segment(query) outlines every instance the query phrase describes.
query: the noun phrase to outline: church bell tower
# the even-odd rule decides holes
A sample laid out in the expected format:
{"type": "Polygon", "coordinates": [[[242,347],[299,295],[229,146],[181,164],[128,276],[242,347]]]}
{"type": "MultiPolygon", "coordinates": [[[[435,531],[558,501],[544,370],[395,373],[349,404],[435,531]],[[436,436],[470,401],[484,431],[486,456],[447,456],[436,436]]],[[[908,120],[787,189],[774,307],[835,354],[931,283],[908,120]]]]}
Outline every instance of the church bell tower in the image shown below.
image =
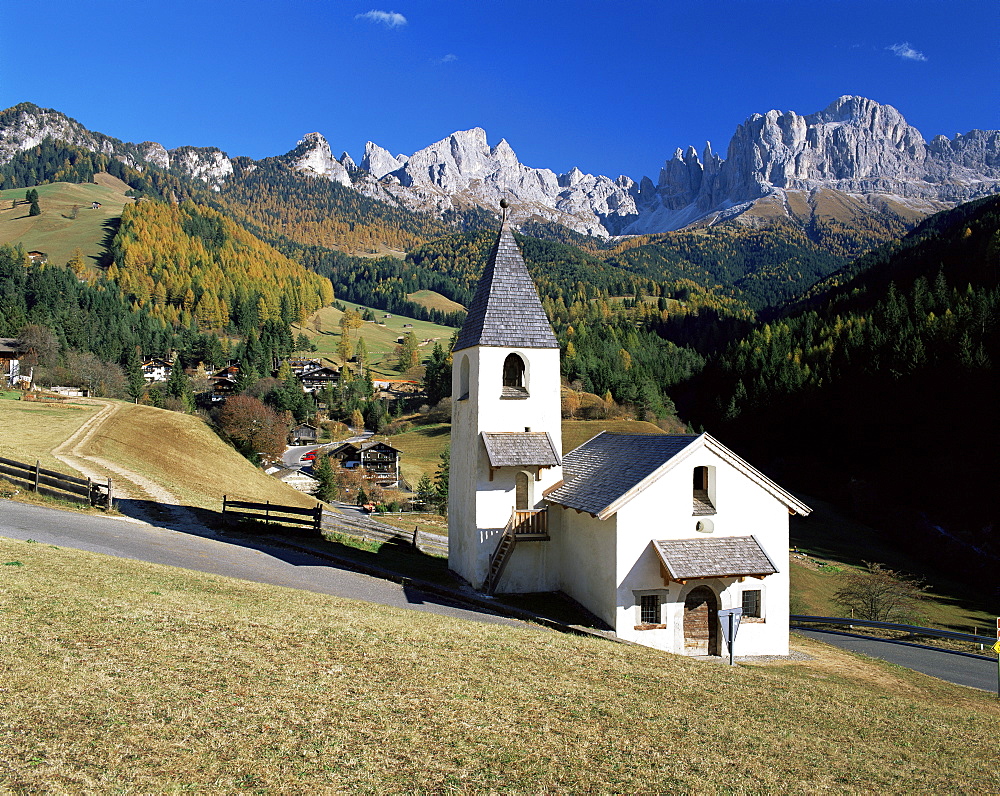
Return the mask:
{"type": "Polygon", "coordinates": [[[509,225],[504,199],[502,223],[453,351],[451,452],[449,498],[449,567],[478,589],[513,592],[542,591],[557,587],[549,542],[547,514],[543,509],[543,491],[561,480],[560,349],[509,225]]]}

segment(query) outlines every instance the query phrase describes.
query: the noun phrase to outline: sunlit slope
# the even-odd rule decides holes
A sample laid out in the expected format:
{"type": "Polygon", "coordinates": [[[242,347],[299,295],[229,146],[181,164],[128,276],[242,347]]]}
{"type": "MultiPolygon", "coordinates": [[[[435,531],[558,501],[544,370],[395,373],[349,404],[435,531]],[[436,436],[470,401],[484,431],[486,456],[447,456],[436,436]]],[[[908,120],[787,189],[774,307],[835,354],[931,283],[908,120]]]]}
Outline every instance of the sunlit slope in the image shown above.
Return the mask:
{"type": "Polygon", "coordinates": [[[223,494],[236,499],[312,507],[316,501],[264,473],[226,444],[198,417],[140,405],[123,404],[121,410],[108,420],[92,444],[94,454],[117,463],[160,484],[188,505],[215,510],[221,510],[223,494]]]}
{"type": "Polygon", "coordinates": [[[0,540],[3,586],[0,590],[0,665],[4,672],[4,708],[0,715],[4,752],[0,789],[14,792],[415,793],[877,793],[996,792],[1000,787],[995,757],[1000,740],[1000,708],[995,697],[801,639],[793,644],[811,657],[801,662],[733,667],[533,628],[483,624],[35,544],[0,540]]]}
{"type": "Polygon", "coordinates": [[[129,186],[108,174],[99,174],[94,178],[99,182],[76,184],[59,182],[37,186],[41,215],[32,217],[28,215],[29,205],[22,203],[12,208],[13,199],[23,200],[27,189],[21,188],[0,191],[0,243],[22,244],[26,251],[36,250],[46,253],[51,264],[64,265],[79,247],[88,265],[95,266],[102,261],[105,251],[105,241],[114,230],[126,204],[131,204],[133,200],[125,196],[129,186]],[[92,209],[93,202],[100,203],[100,209],[92,209]]]}

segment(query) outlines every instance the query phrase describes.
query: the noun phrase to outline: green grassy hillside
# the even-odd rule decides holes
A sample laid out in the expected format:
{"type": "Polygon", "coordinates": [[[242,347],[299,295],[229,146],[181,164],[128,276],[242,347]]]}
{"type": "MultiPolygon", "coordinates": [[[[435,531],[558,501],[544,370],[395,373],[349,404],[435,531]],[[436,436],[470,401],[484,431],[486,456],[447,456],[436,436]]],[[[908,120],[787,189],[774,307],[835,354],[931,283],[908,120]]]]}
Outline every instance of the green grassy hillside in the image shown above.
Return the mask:
{"type": "MultiPolygon", "coordinates": [[[[444,326],[381,310],[372,309],[378,321],[365,323],[359,328],[350,331],[352,357],[359,338],[364,340],[370,359],[370,366],[374,376],[398,378],[402,375],[396,366],[394,354],[398,338],[412,331],[421,344],[419,350],[422,361],[432,352],[434,342],[423,344],[425,340],[437,341],[446,349],[455,331],[453,327],[444,326]]],[[[323,308],[302,325],[293,325],[293,334],[304,332],[316,346],[318,353],[339,364],[340,360],[336,353],[340,340],[340,320],[343,314],[338,308],[332,306],[323,308]]],[[[360,313],[367,309],[364,305],[345,301],[340,303],[360,313]]]]}
{"type": "Polygon", "coordinates": [[[79,247],[88,265],[95,266],[100,263],[105,251],[104,242],[109,233],[113,231],[125,204],[133,201],[124,195],[129,186],[105,173],[96,176],[98,183],[55,183],[37,186],[42,215],[33,217],[28,216],[28,204],[20,204],[15,208],[10,207],[13,199],[24,200],[26,189],[20,188],[0,191],[0,243],[21,243],[26,251],[37,250],[47,253],[50,264],[64,265],[79,247]],[[94,201],[101,203],[100,209],[91,209],[94,201]],[[77,207],[76,218],[72,218],[74,205],[77,207]]]}
{"type": "Polygon", "coordinates": [[[993,792],[1000,789],[995,753],[1000,743],[1000,705],[994,697],[801,639],[793,645],[811,658],[796,662],[732,667],[533,628],[481,624],[25,542],[0,540],[0,665],[4,672],[0,735],[5,740],[0,789],[6,792],[421,793],[837,793],[993,792]]]}

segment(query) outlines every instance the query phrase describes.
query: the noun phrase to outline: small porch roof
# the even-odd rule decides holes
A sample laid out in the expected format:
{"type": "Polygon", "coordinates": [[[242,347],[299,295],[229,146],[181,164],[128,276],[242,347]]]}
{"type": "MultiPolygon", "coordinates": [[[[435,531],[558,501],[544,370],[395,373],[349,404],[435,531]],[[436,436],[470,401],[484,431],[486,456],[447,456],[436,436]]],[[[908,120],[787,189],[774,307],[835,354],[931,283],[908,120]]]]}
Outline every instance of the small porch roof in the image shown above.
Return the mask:
{"type": "Polygon", "coordinates": [[[561,460],[550,435],[546,432],[482,432],[482,436],[487,452],[491,468],[529,466],[553,467],[560,464],[561,460]]]}
{"type": "Polygon", "coordinates": [[[731,577],[762,577],[777,573],[777,568],[753,536],[736,537],[718,537],[669,540],[654,540],[652,543],[669,579],[680,582],[696,579],[731,577]]]}

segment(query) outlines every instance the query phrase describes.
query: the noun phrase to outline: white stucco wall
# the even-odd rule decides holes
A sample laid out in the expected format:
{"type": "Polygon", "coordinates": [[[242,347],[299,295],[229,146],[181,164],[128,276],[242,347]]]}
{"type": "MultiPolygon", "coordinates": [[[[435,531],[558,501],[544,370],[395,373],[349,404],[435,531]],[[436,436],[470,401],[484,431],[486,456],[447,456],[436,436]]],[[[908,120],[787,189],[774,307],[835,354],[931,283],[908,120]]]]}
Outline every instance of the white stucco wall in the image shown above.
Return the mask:
{"type": "MultiPolygon", "coordinates": [[[[491,482],[488,458],[481,437],[481,432],[549,432],[557,451],[561,452],[560,370],[558,349],[530,349],[481,346],[457,351],[453,357],[453,392],[451,446],[451,478],[449,492],[449,567],[478,588],[486,577],[490,558],[515,506],[515,468],[505,468],[496,471],[491,482]],[[525,382],[528,398],[501,399],[504,360],[511,353],[517,353],[525,363],[525,382]],[[463,360],[468,357],[469,389],[467,397],[463,397],[462,382],[463,360]]],[[[519,543],[499,586],[499,591],[543,591],[558,588],[558,566],[550,542],[519,543]]],[[[532,482],[534,506],[541,507],[543,490],[562,479],[561,466],[542,470],[540,480],[532,482]]]]}
{"type": "MultiPolygon", "coordinates": [[[[741,606],[743,589],[761,589],[763,621],[742,623],[736,640],[736,655],[787,654],[789,574],[788,549],[788,508],[721,457],[704,447],[685,458],[660,480],[633,499],[618,512],[617,556],[616,631],[621,637],[661,649],[683,653],[683,602],[690,589],[707,584],[718,596],[721,609],[741,606]],[[658,557],[649,542],[654,539],[709,538],[715,536],[754,536],[779,571],[763,579],[747,578],[741,583],[736,579],[690,581],[686,586],[662,579],[658,557]],[[692,473],[695,466],[715,467],[715,515],[695,518],[692,513],[692,473]],[[637,592],[666,589],[667,601],[664,619],[667,628],[637,631],[637,592]],[[697,521],[709,519],[715,527],[711,535],[696,532],[697,521]]],[[[728,654],[723,640],[720,652],[728,654]]]]}
{"type": "Polygon", "coordinates": [[[561,532],[552,539],[558,552],[561,575],[558,588],[614,628],[617,620],[616,589],[618,581],[616,574],[616,537],[617,517],[601,521],[587,514],[579,514],[573,510],[552,506],[549,511],[551,520],[556,517],[561,532]]]}

